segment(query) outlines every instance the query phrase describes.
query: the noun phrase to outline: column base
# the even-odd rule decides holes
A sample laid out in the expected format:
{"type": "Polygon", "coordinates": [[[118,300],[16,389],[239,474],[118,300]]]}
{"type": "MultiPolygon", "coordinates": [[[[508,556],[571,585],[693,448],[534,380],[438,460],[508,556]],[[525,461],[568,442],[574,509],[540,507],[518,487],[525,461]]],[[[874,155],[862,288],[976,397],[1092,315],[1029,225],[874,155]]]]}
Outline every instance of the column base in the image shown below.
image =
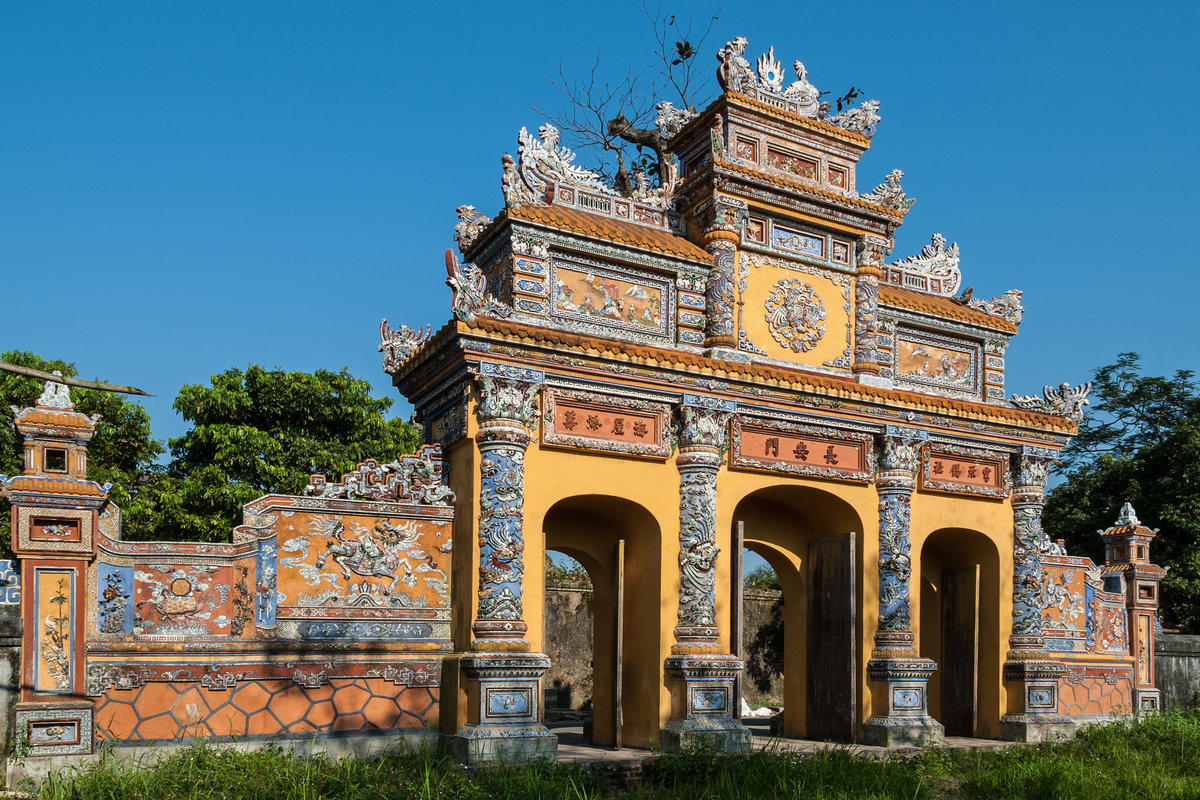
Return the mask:
{"type": "Polygon", "coordinates": [[[870,745],[890,748],[937,746],[944,744],[944,727],[931,717],[890,717],[873,715],[864,722],[864,742],[870,745]]]}
{"type": "Polygon", "coordinates": [[[737,720],[694,720],[672,719],[660,731],[659,746],[666,753],[679,753],[694,748],[711,749],[724,753],[748,753],[751,748],[751,732],[737,720]]]}
{"type": "Polygon", "coordinates": [[[714,345],[706,342],[704,352],[705,356],[712,359],[730,361],[742,363],[749,363],[752,357],[748,353],[741,351],[736,348],[736,343],[730,344],[718,344],[714,345]]]}
{"type": "Polygon", "coordinates": [[[1001,717],[1000,734],[1002,739],[1024,743],[1037,744],[1068,740],[1074,736],[1076,726],[1074,722],[1058,713],[1058,681],[1066,669],[1065,665],[1046,657],[1045,652],[1039,649],[1042,643],[1040,638],[1013,637],[1014,643],[1023,648],[1010,651],[1003,670],[1010,698],[1010,712],[1001,717]]]}
{"type": "Polygon", "coordinates": [[[895,387],[895,382],[890,378],[882,377],[877,374],[869,373],[855,373],[856,382],[860,384],[881,388],[891,389],[895,387]]]}
{"type": "Polygon", "coordinates": [[[1072,739],[1076,731],[1076,724],[1065,717],[1019,714],[1005,714],[1000,721],[1000,738],[1004,740],[1030,744],[1054,743],[1072,739]]]}
{"type": "Polygon", "coordinates": [[[539,680],[550,664],[549,657],[540,653],[488,653],[468,653],[460,662],[467,684],[470,723],[451,736],[443,736],[442,747],[458,761],[465,764],[482,764],[527,761],[555,757],[558,739],[541,723],[539,680]]]}
{"type": "Polygon", "coordinates": [[[706,654],[673,654],[665,660],[666,673],[673,682],[673,716],[660,731],[660,747],[667,752],[679,752],[688,747],[714,748],[722,752],[748,752],[751,744],[751,733],[742,723],[734,705],[733,679],[743,669],[744,663],[734,656],[722,653],[706,654]]]}
{"type": "Polygon", "coordinates": [[[915,656],[915,650],[913,656],[899,655],[875,656],[867,662],[868,675],[872,683],[872,706],[880,712],[872,715],[864,724],[864,741],[871,745],[888,747],[935,746],[944,743],[944,726],[929,716],[927,698],[929,677],[938,667],[932,660],[915,656]]]}
{"type": "Polygon", "coordinates": [[[441,746],[456,762],[470,766],[534,761],[539,760],[554,760],[557,753],[558,738],[540,723],[526,726],[466,726],[452,736],[442,735],[441,746]]]}

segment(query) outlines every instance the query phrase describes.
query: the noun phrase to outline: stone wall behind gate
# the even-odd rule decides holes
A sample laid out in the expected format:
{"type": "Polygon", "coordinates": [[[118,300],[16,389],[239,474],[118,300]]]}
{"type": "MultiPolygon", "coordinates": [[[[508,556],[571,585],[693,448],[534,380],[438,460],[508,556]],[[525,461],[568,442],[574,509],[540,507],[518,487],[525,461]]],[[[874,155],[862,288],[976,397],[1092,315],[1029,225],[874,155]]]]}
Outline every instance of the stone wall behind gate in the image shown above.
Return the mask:
{"type": "MultiPolygon", "coordinates": [[[[593,648],[592,635],[595,620],[592,603],[592,591],[586,587],[547,587],[545,606],[545,648],[553,663],[541,680],[546,709],[583,709],[589,706],[593,688],[593,648]]],[[[781,638],[773,634],[773,628],[780,625],[774,611],[781,598],[779,591],[747,590],[744,595],[743,653],[748,660],[755,653],[767,663],[782,662],[781,638]]],[[[783,675],[775,674],[766,691],[759,691],[748,677],[743,679],[743,695],[749,704],[778,706],[783,704],[783,675]]]]}
{"type": "Polygon", "coordinates": [[[1156,639],[1156,670],[1157,685],[1162,693],[1162,705],[1163,709],[1180,708],[1194,708],[1200,705],[1200,642],[1200,635],[1170,634],[1160,634],[1156,639]]]}

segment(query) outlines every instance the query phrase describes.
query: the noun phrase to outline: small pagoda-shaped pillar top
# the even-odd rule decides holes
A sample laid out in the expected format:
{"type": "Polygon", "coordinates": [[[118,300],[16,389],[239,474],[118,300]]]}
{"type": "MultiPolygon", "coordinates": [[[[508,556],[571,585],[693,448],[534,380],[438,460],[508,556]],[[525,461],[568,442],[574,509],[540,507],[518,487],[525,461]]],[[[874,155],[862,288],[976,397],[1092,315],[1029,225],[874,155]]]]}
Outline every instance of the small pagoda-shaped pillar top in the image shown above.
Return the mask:
{"type": "Polygon", "coordinates": [[[35,405],[23,409],[12,406],[15,427],[24,444],[24,470],[14,477],[0,476],[0,492],[12,502],[14,550],[20,555],[47,555],[58,557],[68,553],[80,553],[90,556],[93,550],[92,537],[96,512],[106,501],[109,486],[96,483],[87,478],[87,450],[99,420],[99,415],[87,415],[76,411],[68,387],[59,382],[48,379],[35,405]]]}

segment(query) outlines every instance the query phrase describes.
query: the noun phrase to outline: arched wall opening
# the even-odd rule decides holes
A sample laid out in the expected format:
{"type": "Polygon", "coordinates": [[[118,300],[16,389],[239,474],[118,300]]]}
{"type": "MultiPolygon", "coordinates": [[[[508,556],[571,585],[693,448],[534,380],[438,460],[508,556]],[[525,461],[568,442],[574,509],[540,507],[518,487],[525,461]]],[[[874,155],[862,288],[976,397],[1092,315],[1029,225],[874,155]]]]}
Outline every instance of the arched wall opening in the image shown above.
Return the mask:
{"type": "Polygon", "coordinates": [[[652,702],[628,702],[628,698],[657,698],[661,682],[660,617],[662,612],[661,573],[661,531],[652,514],[642,506],[620,497],[605,495],[581,495],[558,500],[546,513],[543,523],[546,549],[561,552],[579,561],[587,571],[593,586],[592,740],[597,745],[649,747],[656,742],[661,723],[658,705],[652,702]]]}
{"type": "Polygon", "coordinates": [[[1000,594],[999,556],[995,543],[983,533],[965,528],[938,529],[925,539],[920,552],[920,602],[919,651],[921,656],[934,660],[939,665],[929,682],[929,714],[943,724],[948,736],[999,736],[999,694],[1001,683],[1001,652],[987,644],[999,640],[1000,594]]]}
{"type": "Polygon", "coordinates": [[[784,647],[784,708],[781,732],[784,736],[853,741],[857,729],[859,665],[856,643],[860,637],[859,585],[862,573],[861,520],[852,506],[831,493],[811,487],[790,485],[762,488],[743,497],[735,508],[733,518],[735,542],[739,529],[745,547],[765,559],[778,576],[783,597],[784,647]]]}

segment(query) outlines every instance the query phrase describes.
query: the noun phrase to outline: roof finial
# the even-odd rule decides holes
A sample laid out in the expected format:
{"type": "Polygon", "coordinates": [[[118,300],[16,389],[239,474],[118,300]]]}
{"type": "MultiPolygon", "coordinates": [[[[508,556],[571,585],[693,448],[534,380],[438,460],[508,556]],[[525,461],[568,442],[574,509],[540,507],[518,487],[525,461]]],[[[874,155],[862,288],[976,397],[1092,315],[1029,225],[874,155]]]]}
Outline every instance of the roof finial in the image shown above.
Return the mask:
{"type": "Polygon", "coordinates": [[[1116,524],[1118,526],[1124,526],[1128,525],[1136,527],[1141,525],[1132,505],[1130,502],[1125,502],[1121,508],[1116,524]]]}
{"type": "MultiPolygon", "coordinates": [[[[64,383],[51,379],[47,379],[44,385],[44,389],[37,401],[38,406],[72,411],[74,407],[68,386],[64,383]]],[[[62,373],[58,370],[53,370],[52,375],[62,378],[62,373]]]]}

